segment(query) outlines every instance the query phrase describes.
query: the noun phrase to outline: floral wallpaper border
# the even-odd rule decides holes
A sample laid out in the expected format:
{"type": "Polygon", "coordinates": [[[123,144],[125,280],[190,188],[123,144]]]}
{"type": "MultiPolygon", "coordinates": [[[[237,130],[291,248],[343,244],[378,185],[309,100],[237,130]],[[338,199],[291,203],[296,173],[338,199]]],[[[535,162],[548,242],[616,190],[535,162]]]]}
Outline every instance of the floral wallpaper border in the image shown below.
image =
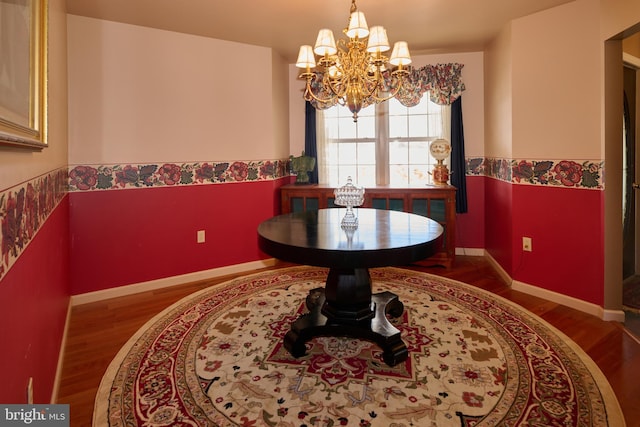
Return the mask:
{"type": "Polygon", "coordinates": [[[535,160],[492,158],[466,158],[466,174],[472,176],[485,176],[516,184],[523,184],[549,186],[602,190],[604,189],[604,161],[594,160],[535,160]]]}
{"type": "Polygon", "coordinates": [[[289,175],[289,160],[266,160],[262,161],[205,162],[152,164],[100,165],[96,166],[84,165],[70,166],[69,175],[69,191],[86,191],[116,189],[172,186],[259,181],[276,179],[289,175]]]}
{"type": "MultiPolygon", "coordinates": [[[[259,181],[277,179],[290,174],[290,160],[267,160],[265,161],[204,162],[182,163],[107,165],[82,165],[70,166],[69,175],[69,191],[86,191],[135,188],[259,181]]],[[[604,190],[604,162],[597,160],[536,160],[493,158],[466,158],[466,174],[470,176],[485,176],[516,184],[523,184],[604,190]]]]}
{"type": "Polygon", "coordinates": [[[66,167],[49,172],[26,182],[0,192],[0,281],[33,238],[49,216],[64,197],[68,188],[68,172],[66,167]]]}
{"type": "MultiPolygon", "coordinates": [[[[71,165],[67,168],[61,168],[0,192],[0,281],[8,271],[64,196],[69,191],[88,191],[245,182],[277,179],[290,175],[290,160],[171,163],[154,164],[90,165],[71,165]]],[[[466,158],[466,172],[468,176],[485,176],[516,184],[551,186],[567,188],[604,190],[604,162],[589,160],[535,160],[492,158],[466,158]]]]}

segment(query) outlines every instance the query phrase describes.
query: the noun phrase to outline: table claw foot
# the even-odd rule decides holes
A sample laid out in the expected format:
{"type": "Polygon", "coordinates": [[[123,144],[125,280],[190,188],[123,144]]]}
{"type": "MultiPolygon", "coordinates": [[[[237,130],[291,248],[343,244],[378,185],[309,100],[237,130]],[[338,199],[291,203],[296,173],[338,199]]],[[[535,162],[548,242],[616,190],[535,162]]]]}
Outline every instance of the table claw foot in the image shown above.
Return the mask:
{"type": "Polygon", "coordinates": [[[300,339],[299,335],[295,331],[291,330],[285,335],[284,339],[283,344],[285,348],[294,358],[298,358],[306,355],[306,346],[304,341],[300,339]]]}
{"type": "Polygon", "coordinates": [[[383,356],[383,360],[386,364],[390,366],[394,366],[405,361],[408,356],[408,351],[406,345],[401,341],[392,345],[387,345],[384,349],[383,356]]]}

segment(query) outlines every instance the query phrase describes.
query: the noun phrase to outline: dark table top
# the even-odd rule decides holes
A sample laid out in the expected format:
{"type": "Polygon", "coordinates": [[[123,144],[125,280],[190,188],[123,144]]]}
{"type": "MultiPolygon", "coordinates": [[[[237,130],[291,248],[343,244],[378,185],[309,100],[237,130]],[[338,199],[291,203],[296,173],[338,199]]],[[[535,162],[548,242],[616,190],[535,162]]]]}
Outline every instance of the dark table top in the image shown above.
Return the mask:
{"type": "Polygon", "coordinates": [[[258,228],[258,240],[260,249],[278,259],[301,264],[339,268],[362,268],[403,265],[429,257],[440,249],[442,242],[443,227],[435,221],[419,215],[389,210],[358,208],[353,210],[358,218],[358,228],[351,234],[341,228],[341,221],[346,212],[346,208],[331,208],[280,215],[269,219],[261,223],[258,228]]]}

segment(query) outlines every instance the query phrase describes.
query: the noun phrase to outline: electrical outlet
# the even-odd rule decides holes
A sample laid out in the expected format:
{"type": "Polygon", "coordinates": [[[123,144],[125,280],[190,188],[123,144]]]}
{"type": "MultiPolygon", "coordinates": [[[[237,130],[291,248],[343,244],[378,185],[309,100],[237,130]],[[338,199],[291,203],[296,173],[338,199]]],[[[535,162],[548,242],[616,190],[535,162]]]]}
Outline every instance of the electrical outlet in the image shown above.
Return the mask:
{"type": "Polygon", "coordinates": [[[531,252],[532,250],[532,239],[529,237],[523,237],[522,240],[522,250],[524,251],[531,252]]]}
{"type": "Polygon", "coordinates": [[[204,243],[206,239],[205,236],[205,230],[200,230],[198,231],[197,232],[197,243],[204,243]]]}

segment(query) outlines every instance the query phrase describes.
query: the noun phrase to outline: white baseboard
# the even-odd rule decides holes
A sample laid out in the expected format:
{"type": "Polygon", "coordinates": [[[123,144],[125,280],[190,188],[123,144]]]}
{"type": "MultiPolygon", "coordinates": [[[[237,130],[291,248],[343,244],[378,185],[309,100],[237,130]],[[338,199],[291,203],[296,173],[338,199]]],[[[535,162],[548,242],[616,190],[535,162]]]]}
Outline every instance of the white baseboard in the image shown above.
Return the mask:
{"type": "MultiPolygon", "coordinates": [[[[190,282],[209,279],[226,275],[245,272],[275,265],[278,260],[268,259],[223,267],[134,284],[71,296],[70,306],[80,305],[133,294],[146,291],[164,288],[190,282]]],[[[573,308],[598,317],[606,321],[624,322],[625,315],[623,310],[615,310],[605,309],[601,306],[522,282],[513,280],[497,261],[485,249],[471,248],[456,248],[456,254],[471,256],[486,256],[501,278],[515,290],[573,308]]]]}
{"type": "Polygon", "coordinates": [[[68,305],[64,328],[63,335],[62,337],[56,370],[50,403],[52,404],[56,404],[60,385],[64,359],[68,330],[70,325],[72,306],[71,302],[68,305]]]}
{"type": "Polygon", "coordinates": [[[510,276],[490,254],[486,252],[485,256],[503,279],[510,285],[512,289],[534,296],[581,311],[582,312],[593,315],[605,321],[612,321],[624,323],[625,318],[624,310],[613,310],[605,309],[601,306],[572,297],[542,288],[512,279],[510,276]]]}
{"type": "Polygon", "coordinates": [[[240,273],[272,266],[278,261],[272,258],[263,260],[244,263],[191,273],[133,284],[71,296],[70,306],[75,306],[138,293],[182,284],[192,282],[200,281],[231,274],[240,273]]]}
{"type": "Polygon", "coordinates": [[[626,322],[625,321],[625,314],[624,310],[615,310],[605,309],[601,307],[599,307],[602,312],[600,317],[605,321],[612,321],[622,323],[626,322]]]}
{"type": "Polygon", "coordinates": [[[485,250],[482,248],[456,248],[455,250],[455,254],[457,255],[468,256],[485,256],[485,250]]]}
{"type": "Polygon", "coordinates": [[[492,257],[490,253],[485,251],[485,255],[494,268],[498,273],[501,278],[510,286],[511,286],[513,280],[510,275],[506,272],[498,262],[492,257]]]}
{"type": "Polygon", "coordinates": [[[606,321],[624,321],[624,312],[617,313],[617,310],[606,310],[601,306],[572,297],[552,291],[528,284],[513,279],[512,284],[512,289],[556,303],[593,315],[606,321]],[[621,313],[622,320],[618,320],[621,313]]]}

